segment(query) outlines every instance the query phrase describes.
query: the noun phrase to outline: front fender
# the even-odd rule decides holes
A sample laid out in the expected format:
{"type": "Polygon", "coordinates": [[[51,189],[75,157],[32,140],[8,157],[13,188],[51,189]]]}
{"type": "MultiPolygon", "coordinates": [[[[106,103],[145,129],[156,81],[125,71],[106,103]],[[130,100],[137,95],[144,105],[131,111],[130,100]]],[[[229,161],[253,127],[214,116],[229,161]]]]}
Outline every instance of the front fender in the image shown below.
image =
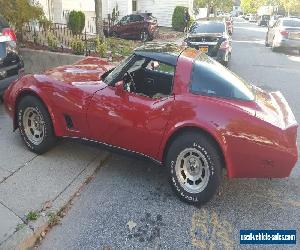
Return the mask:
{"type": "Polygon", "coordinates": [[[15,131],[18,127],[17,120],[17,116],[18,104],[22,97],[26,96],[27,95],[31,95],[35,96],[40,99],[47,109],[51,118],[54,130],[56,136],[61,136],[62,134],[61,128],[57,125],[55,114],[52,109],[52,102],[48,95],[46,91],[44,91],[45,85],[40,83],[34,76],[35,75],[27,75],[16,82],[10,91],[10,97],[7,97],[11,100],[10,102],[13,121],[15,131]]]}

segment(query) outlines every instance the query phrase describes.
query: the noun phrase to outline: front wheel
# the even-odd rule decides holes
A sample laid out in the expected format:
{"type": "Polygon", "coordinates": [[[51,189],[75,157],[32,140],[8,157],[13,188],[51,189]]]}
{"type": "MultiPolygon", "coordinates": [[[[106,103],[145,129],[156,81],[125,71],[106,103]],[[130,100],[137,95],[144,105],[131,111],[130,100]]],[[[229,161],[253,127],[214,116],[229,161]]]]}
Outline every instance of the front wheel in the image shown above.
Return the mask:
{"type": "Polygon", "coordinates": [[[55,145],[56,139],[52,125],[52,121],[48,112],[44,105],[37,97],[31,96],[26,96],[22,98],[18,105],[17,118],[19,130],[23,140],[29,149],[34,152],[38,154],[46,153],[51,147],[55,145]]]}
{"type": "Polygon", "coordinates": [[[170,147],[167,154],[166,161],[167,166],[169,169],[170,177],[170,181],[173,189],[179,198],[188,203],[196,205],[202,205],[211,199],[216,192],[220,184],[221,180],[222,158],[218,150],[214,141],[210,137],[205,134],[192,132],[188,132],[177,137],[170,147]]]}

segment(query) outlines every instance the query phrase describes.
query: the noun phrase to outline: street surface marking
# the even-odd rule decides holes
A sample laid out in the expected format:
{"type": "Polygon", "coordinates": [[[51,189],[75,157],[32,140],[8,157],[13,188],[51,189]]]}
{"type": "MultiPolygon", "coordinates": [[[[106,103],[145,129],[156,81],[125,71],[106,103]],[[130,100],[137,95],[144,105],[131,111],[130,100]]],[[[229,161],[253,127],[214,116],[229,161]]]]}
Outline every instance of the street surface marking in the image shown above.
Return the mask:
{"type": "Polygon", "coordinates": [[[255,40],[257,41],[251,40],[232,40],[232,42],[237,43],[249,43],[254,44],[252,43],[260,44],[264,45],[265,43],[265,41],[263,40],[255,40]]]}
{"type": "Polygon", "coordinates": [[[280,194],[275,192],[276,191],[269,191],[265,194],[255,194],[256,197],[263,198],[267,201],[272,205],[279,208],[283,208],[287,206],[285,205],[289,205],[298,208],[300,208],[300,201],[295,200],[291,199],[283,200],[280,198],[280,194]]]}
{"type": "Polygon", "coordinates": [[[266,33],[267,32],[267,28],[263,27],[245,27],[237,26],[239,27],[234,27],[234,29],[242,29],[251,31],[262,32],[266,33]]]}
{"type": "Polygon", "coordinates": [[[300,62],[300,56],[296,57],[298,56],[287,56],[289,60],[297,62],[300,62]]]}
{"type": "Polygon", "coordinates": [[[191,232],[192,246],[202,249],[210,249],[210,250],[222,248],[223,249],[234,249],[234,242],[232,239],[232,231],[233,233],[232,225],[226,220],[221,219],[216,212],[212,211],[208,211],[207,209],[203,209],[194,212],[192,219],[192,224],[190,234],[191,232]]]}

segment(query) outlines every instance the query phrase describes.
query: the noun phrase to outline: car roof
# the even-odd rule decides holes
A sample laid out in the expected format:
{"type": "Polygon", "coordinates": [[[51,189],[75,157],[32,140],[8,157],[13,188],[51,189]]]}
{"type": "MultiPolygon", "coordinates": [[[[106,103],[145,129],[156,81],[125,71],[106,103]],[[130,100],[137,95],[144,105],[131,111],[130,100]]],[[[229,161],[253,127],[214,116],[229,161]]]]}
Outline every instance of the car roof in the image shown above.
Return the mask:
{"type": "Polygon", "coordinates": [[[176,66],[177,60],[181,53],[185,48],[185,47],[172,43],[148,43],[144,45],[139,47],[134,50],[134,54],[137,55],[149,58],[153,60],[155,60],[174,66],[176,66]]]}

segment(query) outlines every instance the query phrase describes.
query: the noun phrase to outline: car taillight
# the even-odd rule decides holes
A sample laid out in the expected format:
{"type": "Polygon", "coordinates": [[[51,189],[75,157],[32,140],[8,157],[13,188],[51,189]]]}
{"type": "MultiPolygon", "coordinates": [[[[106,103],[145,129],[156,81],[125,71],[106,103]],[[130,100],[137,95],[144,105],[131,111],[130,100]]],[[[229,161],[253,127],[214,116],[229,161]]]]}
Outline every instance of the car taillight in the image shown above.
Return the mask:
{"type": "Polygon", "coordinates": [[[13,41],[16,41],[17,39],[16,40],[16,35],[12,29],[10,28],[4,28],[2,31],[2,35],[5,36],[11,37],[9,38],[13,41]]]}
{"type": "Polygon", "coordinates": [[[229,42],[226,40],[227,41],[223,41],[220,46],[220,49],[228,49],[229,47],[229,42]]]}
{"type": "Polygon", "coordinates": [[[289,32],[285,30],[281,30],[280,33],[282,36],[288,36],[289,32]]]}

